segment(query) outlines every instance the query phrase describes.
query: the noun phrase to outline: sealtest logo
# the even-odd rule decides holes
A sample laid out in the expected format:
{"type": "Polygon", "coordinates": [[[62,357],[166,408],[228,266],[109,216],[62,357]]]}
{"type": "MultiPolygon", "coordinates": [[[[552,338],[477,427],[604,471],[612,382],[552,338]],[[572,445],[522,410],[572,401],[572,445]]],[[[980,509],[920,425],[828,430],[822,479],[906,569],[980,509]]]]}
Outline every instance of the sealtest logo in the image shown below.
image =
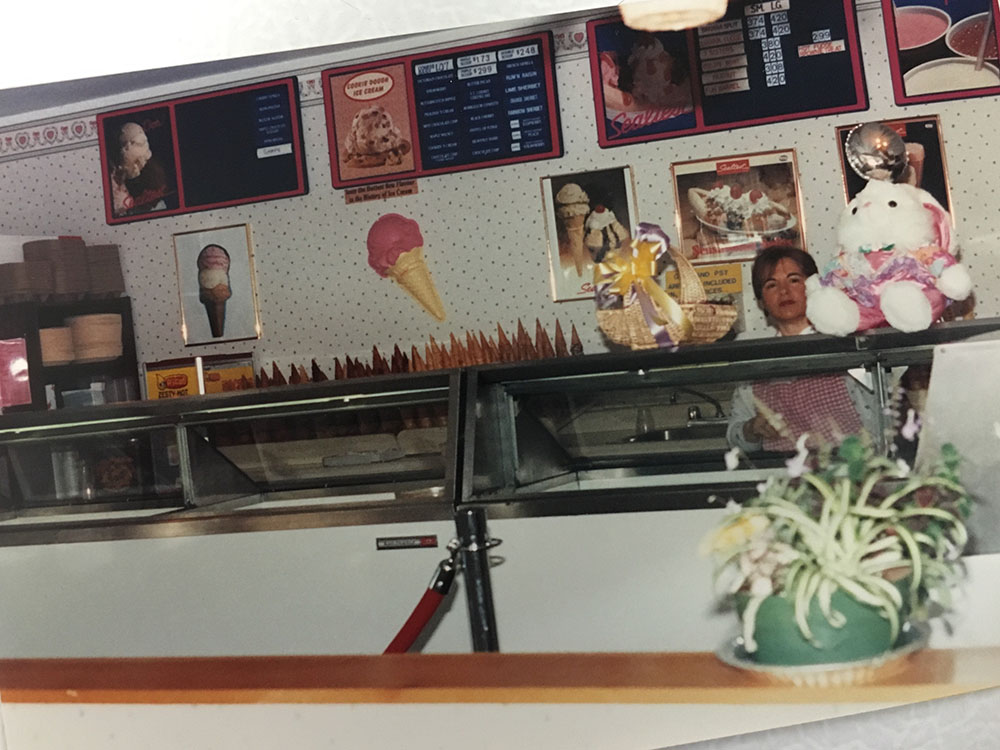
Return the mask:
{"type": "Polygon", "coordinates": [[[739,159],[737,160],[721,161],[716,163],[716,170],[718,175],[726,175],[749,172],[750,168],[749,159],[739,159]]]}

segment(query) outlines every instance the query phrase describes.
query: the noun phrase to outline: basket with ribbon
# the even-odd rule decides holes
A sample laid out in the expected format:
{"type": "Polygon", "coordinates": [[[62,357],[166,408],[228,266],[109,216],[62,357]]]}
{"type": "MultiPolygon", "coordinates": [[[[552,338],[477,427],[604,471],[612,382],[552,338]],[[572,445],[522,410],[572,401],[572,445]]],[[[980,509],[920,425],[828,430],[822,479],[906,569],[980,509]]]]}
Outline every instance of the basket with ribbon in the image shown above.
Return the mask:
{"type": "Polygon", "coordinates": [[[730,330],[738,315],[734,305],[709,302],[700,278],[691,263],[672,247],[668,237],[658,225],[641,223],[634,239],[607,255],[594,267],[596,315],[599,327],[612,342],[636,349],[672,347],[682,343],[706,343],[718,340],[730,330]],[[674,299],[656,282],[660,261],[668,258],[677,267],[680,283],[679,299],[674,299]]]}

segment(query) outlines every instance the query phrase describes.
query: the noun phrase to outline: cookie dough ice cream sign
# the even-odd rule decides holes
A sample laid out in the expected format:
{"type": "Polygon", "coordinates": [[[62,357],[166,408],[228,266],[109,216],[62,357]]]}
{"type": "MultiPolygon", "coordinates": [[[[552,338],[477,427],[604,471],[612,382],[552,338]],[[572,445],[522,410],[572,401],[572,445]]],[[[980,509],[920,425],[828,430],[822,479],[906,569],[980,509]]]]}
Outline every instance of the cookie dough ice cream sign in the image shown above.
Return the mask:
{"type": "Polygon", "coordinates": [[[376,99],[387,93],[393,86],[393,80],[391,76],[380,71],[360,73],[348,79],[344,86],[344,95],[355,101],[366,101],[376,99]]]}

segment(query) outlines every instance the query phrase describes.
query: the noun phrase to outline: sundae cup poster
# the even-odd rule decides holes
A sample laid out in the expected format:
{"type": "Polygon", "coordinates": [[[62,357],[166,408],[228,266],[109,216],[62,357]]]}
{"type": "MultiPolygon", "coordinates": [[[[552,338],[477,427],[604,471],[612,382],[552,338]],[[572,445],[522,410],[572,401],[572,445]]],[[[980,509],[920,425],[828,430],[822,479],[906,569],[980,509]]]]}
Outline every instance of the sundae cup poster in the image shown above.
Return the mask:
{"type": "Polygon", "coordinates": [[[752,260],[760,250],[773,246],[794,246],[806,250],[796,155],[794,149],[674,163],[671,167],[674,184],[679,245],[684,255],[693,263],[709,263],[752,260]]]}
{"type": "Polygon", "coordinates": [[[594,298],[593,278],[595,261],[600,262],[609,249],[632,237],[638,224],[632,167],[626,166],[542,178],[541,183],[552,296],[555,302],[594,298]]]}
{"type": "Polygon", "coordinates": [[[261,331],[257,302],[250,225],[242,224],[173,234],[181,310],[181,331],[186,346],[190,346],[260,338],[261,331]],[[215,267],[210,281],[198,265],[204,249],[210,246],[222,248],[225,252],[222,257],[228,256],[229,268],[215,267]],[[200,281],[212,286],[203,290],[200,281]],[[217,335],[212,331],[215,318],[217,335]],[[228,283],[228,291],[223,289],[228,283]]]}
{"type": "Polygon", "coordinates": [[[168,211],[175,213],[179,206],[177,183],[175,169],[175,152],[171,110],[164,105],[149,108],[135,109],[100,118],[100,146],[106,213],[109,223],[153,217],[168,211]]]}
{"type": "Polygon", "coordinates": [[[330,149],[336,183],[351,183],[367,178],[412,173],[416,170],[410,116],[411,108],[405,64],[398,63],[379,65],[328,76],[327,91],[329,101],[330,149]]]}
{"type": "MultiPolygon", "coordinates": [[[[939,116],[931,116],[880,121],[885,125],[896,131],[904,141],[908,165],[900,180],[926,190],[951,213],[954,223],[944,147],[939,116]]],[[[846,142],[849,134],[857,125],[836,127],[845,188],[845,197],[847,203],[867,184],[867,180],[856,173],[846,160],[846,142]]]]}
{"type": "Polygon", "coordinates": [[[689,40],[686,32],[644,32],[631,29],[619,21],[608,19],[587,22],[591,69],[600,143],[602,147],[694,132],[698,130],[693,101],[689,40]]]}
{"type": "Polygon", "coordinates": [[[1000,64],[997,51],[1000,33],[995,22],[998,15],[998,0],[882,0],[882,6],[889,60],[896,102],[899,105],[1000,94],[1000,64]],[[987,44],[982,69],[975,70],[975,60],[985,35],[987,44]]]}

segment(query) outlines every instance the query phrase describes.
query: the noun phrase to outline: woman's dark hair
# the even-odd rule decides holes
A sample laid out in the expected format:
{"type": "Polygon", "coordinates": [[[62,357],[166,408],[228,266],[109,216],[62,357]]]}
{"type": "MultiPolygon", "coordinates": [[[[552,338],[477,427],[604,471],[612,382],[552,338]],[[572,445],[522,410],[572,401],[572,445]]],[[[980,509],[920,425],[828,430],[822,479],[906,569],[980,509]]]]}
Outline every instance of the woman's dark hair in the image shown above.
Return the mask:
{"type": "Polygon", "coordinates": [[[753,291],[756,299],[761,299],[764,284],[780,261],[786,258],[796,263],[802,271],[806,278],[819,272],[817,266],[811,255],[796,247],[782,246],[772,246],[761,251],[756,257],[752,266],[751,277],[753,291]]]}

